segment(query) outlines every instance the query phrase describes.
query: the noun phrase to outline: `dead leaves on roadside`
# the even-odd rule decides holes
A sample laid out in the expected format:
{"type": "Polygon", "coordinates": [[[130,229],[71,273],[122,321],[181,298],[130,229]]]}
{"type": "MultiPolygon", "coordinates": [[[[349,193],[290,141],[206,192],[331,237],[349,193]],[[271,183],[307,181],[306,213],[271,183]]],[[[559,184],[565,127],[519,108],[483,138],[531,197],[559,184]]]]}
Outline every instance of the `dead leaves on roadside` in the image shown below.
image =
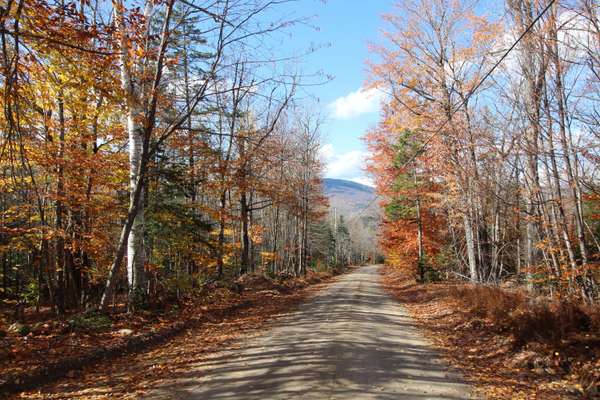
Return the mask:
{"type": "Polygon", "coordinates": [[[388,267],[383,272],[382,280],[386,290],[405,305],[425,335],[442,353],[452,365],[460,369],[468,382],[475,386],[478,393],[489,399],[591,399],[600,398],[600,394],[591,387],[600,381],[600,362],[597,356],[600,349],[593,349],[583,346],[570,346],[570,354],[555,356],[556,350],[544,344],[533,341],[520,348],[516,344],[510,332],[492,324],[492,322],[469,314],[463,305],[450,296],[451,283],[417,285],[408,275],[388,267]],[[570,373],[565,373],[560,364],[565,357],[569,359],[570,373]]]}
{"type": "MultiPolygon", "coordinates": [[[[41,390],[22,393],[15,398],[59,400],[68,398],[95,399],[115,398],[131,399],[136,398],[156,386],[189,373],[193,366],[212,352],[218,351],[223,345],[236,346],[235,341],[259,332],[268,322],[294,308],[308,297],[319,290],[320,285],[309,286],[302,284],[277,295],[272,290],[267,294],[252,289],[230,299],[226,302],[214,303],[196,308],[207,313],[205,322],[195,328],[187,330],[167,343],[158,346],[149,351],[133,354],[87,367],[76,376],[62,380],[41,390]]],[[[189,313],[190,309],[182,311],[182,315],[189,313]]],[[[319,279],[311,283],[319,283],[319,279]]]]}

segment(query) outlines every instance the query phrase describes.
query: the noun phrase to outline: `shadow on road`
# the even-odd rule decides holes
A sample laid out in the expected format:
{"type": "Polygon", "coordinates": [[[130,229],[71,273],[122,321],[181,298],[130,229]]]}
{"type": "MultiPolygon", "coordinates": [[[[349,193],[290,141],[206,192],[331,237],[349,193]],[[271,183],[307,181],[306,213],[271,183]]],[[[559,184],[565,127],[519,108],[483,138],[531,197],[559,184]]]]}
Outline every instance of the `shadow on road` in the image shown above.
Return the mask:
{"type": "Polygon", "coordinates": [[[449,371],[447,366],[421,337],[403,308],[384,293],[379,284],[377,266],[370,266],[359,269],[332,285],[321,294],[302,306],[298,311],[282,319],[271,330],[242,344],[239,349],[229,349],[186,366],[188,370],[176,380],[157,388],[147,397],[153,399],[289,399],[471,399],[469,387],[464,384],[456,373],[449,371]]]}

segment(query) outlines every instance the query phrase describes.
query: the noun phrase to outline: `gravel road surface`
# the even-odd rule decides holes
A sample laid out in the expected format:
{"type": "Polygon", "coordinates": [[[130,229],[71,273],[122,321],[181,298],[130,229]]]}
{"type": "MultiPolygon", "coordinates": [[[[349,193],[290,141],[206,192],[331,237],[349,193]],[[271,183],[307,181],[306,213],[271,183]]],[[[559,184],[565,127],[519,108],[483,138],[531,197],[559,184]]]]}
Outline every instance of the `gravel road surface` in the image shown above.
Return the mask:
{"type": "Polygon", "coordinates": [[[423,338],[415,327],[405,308],[385,293],[379,281],[378,266],[365,266],[345,275],[304,304],[296,311],[280,319],[265,332],[239,343],[239,348],[225,349],[202,360],[179,378],[155,389],[146,398],[155,400],[178,399],[268,400],[274,399],[470,399],[471,388],[462,382],[459,374],[449,370],[448,366],[423,338]]]}

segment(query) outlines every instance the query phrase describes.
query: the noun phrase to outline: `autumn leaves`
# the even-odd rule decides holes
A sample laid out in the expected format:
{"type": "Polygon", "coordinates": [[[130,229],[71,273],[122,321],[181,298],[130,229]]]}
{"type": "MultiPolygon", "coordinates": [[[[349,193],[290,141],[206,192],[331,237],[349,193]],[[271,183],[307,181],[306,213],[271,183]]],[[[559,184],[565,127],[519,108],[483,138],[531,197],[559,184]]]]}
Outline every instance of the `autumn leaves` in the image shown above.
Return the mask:
{"type": "Polygon", "coordinates": [[[508,1],[504,17],[483,17],[469,2],[424,0],[401,3],[401,11],[385,18],[391,28],[386,34],[389,43],[375,50],[382,61],[372,67],[372,83],[391,94],[380,124],[366,138],[373,153],[370,166],[386,204],[383,242],[391,262],[409,266],[419,265],[422,279],[429,268],[447,275],[467,277],[474,282],[498,282],[514,274],[545,293],[561,292],[592,301],[597,298],[597,265],[589,256],[599,251],[593,213],[598,187],[597,177],[587,168],[597,164],[596,153],[587,151],[597,140],[598,121],[588,117],[598,101],[598,79],[594,71],[598,65],[597,12],[590,2],[536,2],[508,1]],[[577,20],[577,34],[573,29],[572,19],[577,20]]]}
{"type": "Polygon", "coordinates": [[[227,279],[260,269],[269,273],[305,274],[312,255],[308,238],[313,223],[323,217],[327,205],[321,193],[321,164],[317,157],[320,137],[320,121],[291,102],[302,79],[289,74],[286,63],[267,51],[256,50],[256,43],[293,25],[294,21],[273,25],[266,16],[279,3],[246,1],[193,3],[175,1],[130,3],[97,1],[76,3],[9,1],[2,17],[3,92],[0,143],[1,190],[0,197],[0,257],[3,267],[3,295],[31,305],[51,305],[56,312],[93,307],[107,308],[124,292],[131,312],[148,306],[159,298],[179,297],[215,279],[227,279]],[[23,298],[24,289],[31,286],[36,296],[23,298]]]}

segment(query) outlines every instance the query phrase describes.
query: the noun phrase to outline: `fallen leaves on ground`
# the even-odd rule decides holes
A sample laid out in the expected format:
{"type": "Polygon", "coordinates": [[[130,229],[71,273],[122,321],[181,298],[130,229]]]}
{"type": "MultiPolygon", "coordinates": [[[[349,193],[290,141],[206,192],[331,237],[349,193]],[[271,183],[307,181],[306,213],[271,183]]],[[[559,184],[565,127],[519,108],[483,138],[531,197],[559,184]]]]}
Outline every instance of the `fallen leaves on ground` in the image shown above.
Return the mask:
{"type": "MultiPolygon", "coordinates": [[[[209,306],[188,307],[179,314],[179,318],[192,316],[196,313],[205,313],[205,321],[195,328],[189,329],[168,342],[141,353],[125,355],[119,358],[91,365],[80,371],[74,371],[62,380],[34,391],[23,392],[13,398],[42,399],[61,399],[70,398],[101,399],[109,397],[128,398],[137,398],[143,393],[165,381],[175,378],[179,374],[190,370],[190,367],[212,352],[216,351],[226,344],[234,346],[234,341],[256,333],[268,322],[297,306],[320,289],[321,285],[316,284],[325,279],[313,276],[305,280],[301,279],[285,285],[285,290],[273,284],[273,289],[266,295],[263,288],[250,287],[241,294],[233,294],[209,306]]],[[[101,343],[103,336],[97,335],[92,339],[97,343],[101,343]]],[[[154,329],[152,325],[145,329],[154,329]]],[[[135,329],[141,329],[137,324],[135,329]]]]}
{"type": "Polygon", "coordinates": [[[459,301],[450,295],[453,283],[418,284],[405,273],[386,267],[382,278],[385,288],[397,299],[405,305],[421,329],[435,347],[439,349],[452,365],[460,369],[469,383],[475,386],[478,393],[489,399],[588,399],[599,398],[600,393],[592,391],[586,394],[584,386],[587,381],[597,383],[600,373],[599,349],[581,344],[565,344],[561,351],[567,352],[570,365],[568,372],[553,366],[553,359],[559,350],[547,344],[537,342],[533,339],[524,345],[517,345],[509,331],[490,326],[490,321],[472,316],[459,301]]]}

